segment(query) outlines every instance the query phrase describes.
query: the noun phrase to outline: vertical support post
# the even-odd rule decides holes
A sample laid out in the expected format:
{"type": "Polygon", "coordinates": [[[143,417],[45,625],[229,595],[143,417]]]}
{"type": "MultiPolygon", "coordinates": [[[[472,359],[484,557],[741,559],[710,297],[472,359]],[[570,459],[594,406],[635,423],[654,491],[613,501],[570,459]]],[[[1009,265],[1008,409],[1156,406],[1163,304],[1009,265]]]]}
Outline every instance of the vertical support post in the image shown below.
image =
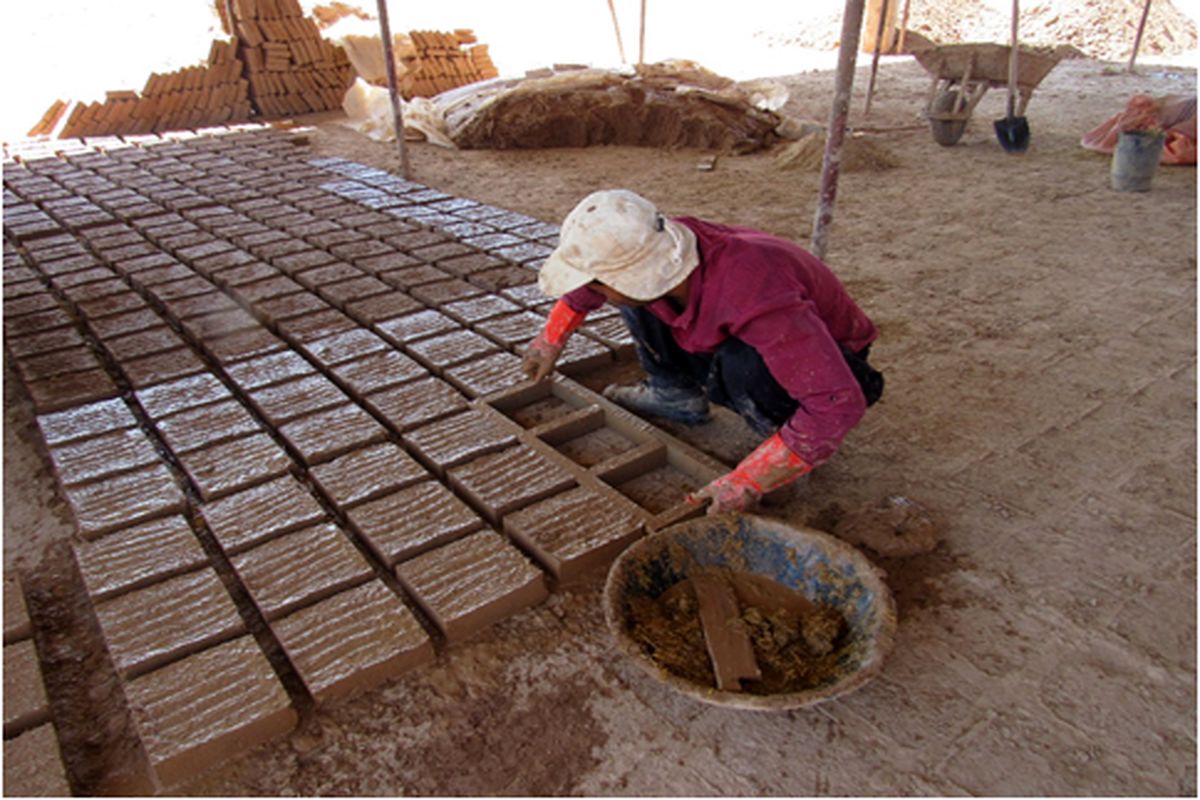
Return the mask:
{"type": "Polygon", "coordinates": [[[906,40],[906,33],[909,16],[910,6],[911,0],[904,0],[904,3],[896,51],[901,54],[905,52],[906,40]]]}
{"type": "Polygon", "coordinates": [[[613,22],[620,59],[622,64],[628,63],[627,61],[623,45],[619,23],[613,0],[608,0],[608,5],[613,22]]]}
{"type": "Polygon", "coordinates": [[[889,0],[882,0],[879,19],[875,37],[873,56],[865,103],[864,116],[869,116],[883,40],[883,35],[886,25],[889,8],[889,0]]]}
{"type": "Polygon", "coordinates": [[[644,56],[646,17],[646,10],[647,0],[641,0],[640,11],[639,42],[639,49],[638,64],[641,65],[645,63],[644,56]]]}
{"type": "Polygon", "coordinates": [[[377,0],[382,42],[395,129],[402,170],[402,176],[406,181],[411,179],[409,160],[405,144],[402,107],[398,87],[393,51],[393,45],[387,11],[387,0],[377,0]]]}
{"type": "Polygon", "coordinates": [[[1146,24],[1151,4],[1151,0],[1145,0],[1144,6],[1140,21],[1136,32],[1134,44],[1127,71],[1133,74],[1135,61],[1138,53],[1146,24]]]}
{"type": "Polygon", "coordinates": [[[862,24],[864,0],[846,0],[843,15],[835,93],[824,153],[818,205],[815,216],[812,240],[812,252],[819,258],[825,258],[827,230],[832,218],[840,169],[841,151],[845,136],[856,58],[862,24]]]}

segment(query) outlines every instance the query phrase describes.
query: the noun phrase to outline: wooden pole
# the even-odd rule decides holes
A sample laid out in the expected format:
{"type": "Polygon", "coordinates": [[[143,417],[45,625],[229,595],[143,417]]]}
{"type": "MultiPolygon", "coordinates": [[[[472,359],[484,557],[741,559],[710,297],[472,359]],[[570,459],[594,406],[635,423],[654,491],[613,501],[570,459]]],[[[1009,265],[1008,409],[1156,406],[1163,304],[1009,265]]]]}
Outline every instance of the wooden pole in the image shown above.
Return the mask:
{"type": "Polygon", "coordinates": [[[864,116],[869,116],[881,51],[884,30],[886,26],[887,16],[889,8],[889,0],[882,0],[880,11],[879,21],[876,32],[872,62],[864,109],[864,116]]]}
{"type": "Polygon", "coordinates": [[[823,160],[818,207],[815,216],[812,240],[812,252],[819,258],[824,259],[827,247],[827,229],[832,220],[840,169],[841,151],[845,136],[856,58],[862,24],[864,0],[845,0],[835,91],[823,160]]]}
{"type": "Polygon", "coordinates": [[[406,181],[411,179],[411,173],[408,155],[405,145],[402,105],[398,87],[393,51],[393,45],[388,18],[386,0],[377,0],[381,34],[396,136],[401,164],[402,176],[406,181]]]}
{"type": "Polygon", "coordinates": [[[1128,67],[1128,72],[1134,72],[1134,66],[1137,55],[1140,48],[1140,44],[1147,21],[1151,4],[1151,0],[1145,0],[1143,11],[1136,33],[1133,48],[1128,67]]]}
{"type": "Polygon", "coordinates": [[[638,65],[644,64],[644,57],[646,10],[647,0],[641,0],[640,13],[639,42],[639,48],[638,65]]]}
{"type": "Polygon", "coordinates": [[[904,53],[906,44],[906,33],[909,16],[910,6],[911,0],[905,0],[902,12],[902,17],[897,45],[897,53],[904,53]]]}
{"type": "Polygon", "coordinates": [[[627,61],[623,45],[619,23],[613,0],[608,0],[608,5],[612,19],[616,36],[620,59],[622,64],[627,63],[627,61]]]}

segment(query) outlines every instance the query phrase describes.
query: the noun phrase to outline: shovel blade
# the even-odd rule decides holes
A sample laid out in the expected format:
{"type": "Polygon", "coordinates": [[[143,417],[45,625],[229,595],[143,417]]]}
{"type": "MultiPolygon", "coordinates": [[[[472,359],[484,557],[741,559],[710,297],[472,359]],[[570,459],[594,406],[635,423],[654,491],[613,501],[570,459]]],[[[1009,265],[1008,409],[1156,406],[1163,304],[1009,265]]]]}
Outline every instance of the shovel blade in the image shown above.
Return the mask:
{"type": "Polygon", "coordinates": [[[1028,148],[1030,140],[1030,131],[1027,119],[1023,117],[1006,117],[993,122],[999,143],[1006,152],[1015,153],[1023,152],[1028,148]]]}

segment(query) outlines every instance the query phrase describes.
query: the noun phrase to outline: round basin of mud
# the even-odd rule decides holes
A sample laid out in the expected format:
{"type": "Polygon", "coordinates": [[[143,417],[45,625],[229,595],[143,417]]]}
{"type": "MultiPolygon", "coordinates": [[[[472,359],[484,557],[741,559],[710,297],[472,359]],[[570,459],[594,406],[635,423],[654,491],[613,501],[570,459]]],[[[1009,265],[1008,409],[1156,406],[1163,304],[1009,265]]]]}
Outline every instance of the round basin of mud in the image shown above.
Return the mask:
{"type": "MultiPolygon", "coordinates": [[[[754,710],[789,710],[829,700],[857,689],[879,673],[893,645],[896,623],[895,602],[879,571],[857,549],[825,533],[752,515],[733,514],[692,519],[655,532],[633,544],[611,565],[604,591],[606,621],[621,650],[653,678],[692,698],[715,705],[754,710]],[[716,689],[709,664],[694,670],[690,664],[707,660],[698,622],[661,616],[657,609],[648,616],[647,609],[673,601],[679,587],[698,577],[716,572],[763,585],[774,584],[808,608],[838,617],[838,630],[818,656],[807,657],[801,680],[767,682],[768,657],[762,680],[742,682],[741,690],[716,689]],[[693,662],[670,651],[691,649],[693,662]]],[[[761,618],[756,609],[749,609],[747,619],[761,618]]],[[[756,641],[754,647],[762,664],[764,655],[756,641]]]]}

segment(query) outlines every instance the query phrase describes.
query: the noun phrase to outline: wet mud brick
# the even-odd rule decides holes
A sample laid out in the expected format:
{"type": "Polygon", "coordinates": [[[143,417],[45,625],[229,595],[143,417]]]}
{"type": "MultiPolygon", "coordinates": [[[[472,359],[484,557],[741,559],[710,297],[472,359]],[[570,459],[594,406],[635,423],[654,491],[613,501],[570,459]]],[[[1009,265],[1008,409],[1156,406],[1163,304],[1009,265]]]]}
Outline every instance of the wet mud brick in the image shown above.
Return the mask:
{"type": "Polygon", "coordinates": [[[148,435],[139,428],[127,428],[94,437],[51,446],[48,451],[61,484],[68,485],[87,482],[109,475],[159,463],[161,458],[148,435]]]}
{"type": "Polygon", "coordinates": [[[489,625],[544,600],[548,594],[544,575],[514,546],[494,531],[485,529],[399,564],[395,574],[449,641],[461,640],[489,625]]]}
{"type": "Polygon", "coordinates": [[[5,795],[31,797],[69,797],[72,793],[61,757],[58,740],[53,725],[47,723],[28,730],[15,738],[4,740],[3,758],[4,762],[3,785],[5,795]]]}
{"type": "Polygon", "coordinates": [[[498,346],[486,337],[469,330],[460,330],[409,343],[404,347],[412,356],[425,365],[432,371],[439,373],[449,367],[479,358],[498,351],[498,346]]]}
{"type": "Polygon", "coordinates": [[[558,464],[528,446],[520,445],[496,453],[488,454],[462,465],[446,470],[449,483],[481,510],[493,525],[498,525],[503,516],[544,498],[560,493],[576,485],[576,479],[558,464]]]}
{"type": "Polygon", "coordinates": [[[201,505],[200,512],[225,554],[233,554],[271,538],[315,523],[324,518],[324,511],[313,495],[295,478],[289,475],[201,505]]]}
{"type": "Polygon", "coordinates": [[[581,486],[507,515],[503,522],[503,530],[534,557],[536,561],[549,571],[560,585],[568,584],[596,569],[606,566],[643,532],[643,522],[636,510],[620,503],[590,487],[581,486]]]}
{"type": "Polygon", "coordinates": [[[495,295],[484,295],[445,304],[441,307],[442,312],[466,326],[471,326],[482,321],[517,312],[522,309],[518,306],[505,298],[495,295]]]}
{"type": "Polygon", "coordinates": [[[288,345],[264,326],[256,325],[234,333],[201,342],[201,346],[211,357],[224,364],[285,350],[288,345]]]}
{"type": "Polygon", "coordinates": [[[216,375],[208,372],[188,376],[137,391],[135,395],[142,407],[152,419],[158,419],[194,407],[229,399],[233,396],[229,390],[216,375]]]}
{"type": "Polygon", "coordinates": [[[321,523],[271,540],[234,556],[229,560],[255,604],[267,620],[273,620],[330,595],[364,582],[374,575],[371,566],[351,542],[348,534],[333,523],[321,523]]]}
{"type": "Polygon", "coordinates": [[[4,719],[3,734],[6,739],[50,720],[49,705],[42,676],[38,653],[32,639],[27,639],[13,644],[5,644],[3,648],[3,713],[4,719]]]}
{"type": "Polygon", "coordinates": [[[64,348],[81,346],[86,344],[82,335],[74,326],[58,328],[43,332],[19,337],[5,337],[5,347],[13,357],[29,356],[47,353],[64,348]]]}
{"type": "Polygon", "coordinates": [[[274,622],[270,626],[305,685],[318,704],[325,704],[358,691],[368,689],[419,666],[433,661],[436,656],[432,641],[413,614],[395,594],[379,581],[375,580],[356,588],[342,592],[274,622]]]}
{"type": "Polygon", "coordinates": [[[161,463],[106,478],[102,481],[64,487],[63,492],[81,535],[89,539],[126,526],[181,511],[185,505],[183,492],[165,465],[161,463]]]}
{"type": "Polygon", "coordinates": [[[326,410],[316,412],[289,422],[279,427],[279,433],[308,466],[316,465],[349,451],[388,438],[388,430],[362,408],[352,402],[326,410]]]}
{"type": "Polygon", "coordinates": [[[202,449],[190,451],[178,457],[181,465],[204,501],[219,498],[238,490],[284,474],[293,468],[293,461],[287,452],[266,433],[256,433],[223,442],[202,449]]]}
{"type": "Polygon", "coordinates": [[[576,375],[614,362],[614,352],[605,345],[582,336],[573,336],[568,340],[556,365],[557,369],[565,375],[576,375]]]}
{"type": "Polygon", "coordinates": [[[424,481],[417,484],[363,503],[348,510],[346,514],[351,526],[360,536],[379,560],[390,566],[480,529],[485,524],[478,514],[443,485],[435,481],[424,481]]]}
{"type": "Polygon", "coordinates": [[[299,720],[281,683],[253,638],[244,636],[198,653],[127,683],[123,689],[141,741],[157,780],[163,785],[173,785],[291,730],[299,720]]]}
{"type": "Polygon", "coordinates": [[[333,377],[358,399],[369,393],[381,390],[429,375],[426,368],[404,354],[390,349],[380,351],[349,361],[340,363],[330,368],[333,377]]]}
{"type": "Polygon", "coordinates": [[[488,453],[502,449],[516,442],[515,436],[500,426],[500,422],[481,409],[471,409],[465,412],[439,420],[404,434],[404,440],[413,450],[416,457],[441,476],[448,469],[488,453]]]}
{"type": "Polygon", "coordinates": [[[282,351],[258,356],[226,365],[225,370],[232,381],[244,392],[296,378],[315,374],[315,370],[309,362],[297,353],[291,350],[282,351]]]}
{"type": "Polygon", "coordinates": [[[123,361],[120,367],[130,385],[135,391],[144,388],[208,370],[206,364],[188,346],[153,354],[139,358],[123,361]]]}
{"type": "Polygon", "coordinates": [[[242,405],[232,399],[189,409],[155,421],[155,425],[172,451],[179,455],[233,438],[261,431],[260,425],[242,405]]]}
{"type": "Polygon", "coordinates": [[[148,355],[178,348],[186,345],[185,340],[166,325],[102,340],[103,344],[118,363],[148,355]]]}
{"type": "Polygon", "coordinates": [[[169,578],[95,603],[94,608],[115,666],[127,677],[133,677],[240,634],[245,630],[243,621],[225,587],[213,569],[207,567],[169,578]]]}
{"type": "Polygon", "coordinates": [[[510,388],[528,379],[522,370],[522,359],[508,352],[499,352],[449,368],[444,371],[445,379],[471,398],[488,395],[494,392],[510,388]]]}
{"type": "Polygon", "coordinates": [[[320,339],[336,333],[345,332],[356,329],[358,325],[351,317],[332,307],[328,307],[322,311],[282,321],[277,326],[279,334],[295,345],[320,339]]]}
{"type": "Polygon", "coordinates": [[[90,369],[85,371],[73,372],[26,383],[26,389],[32,401],[36,413],[43,414],[118,396],[119,390],[105,369],[90,369]]]}
{"type": "Polygon", "coordinates": [[[509,350],[521,347],[538,335],[544,328],[546,317],[531,311],[522,312],[494,318],[475,324],[473,328],[509,350]]]}
{"type": "Polygon", "coordinates": [[[93,351],[84,345],[62,349],[42,354],[14,358],[14,366],[25,384],[74,372],[102,369],[102,364],[93,351]]]}
{"type": "Polygon", "coordinates": [[[698,605],[698,611],[707,648],[716,678],[717,689],[729,691],[741,691],[741,680],[761,680],[761,672],[757,664],[749,634],[742,619],[737,596],[731,584],[723,577],[701,571],[691,576],[691,581],[698,605]]]}
{"type": "Polygon", "coordinates": [[[374,332],[360,328],[355,328],[318,339],[302,343],[299,347],[315,361],[326,366],[331,366],[376,352],[390,349],[387,342],[374,332]]]}
{"type": "Polygon", "coordinates": [[[309,474],[324,493],[335,505],[344,510],[361,502],[375,498],[429,477],[429,472],[395,443],[386,442],[347,453],[329,462],[313,467],[309,474]]]}
{"type": "Polygon", "coordinates": [[[383,421],[393,431],[401,433],[467,409],[469,405],[464,397],[450,385],[438,378],[429,377],[366,395],[363,399],[364,404],[383,421]]]}
{"type": "Polygon", "coordinates": [[[90,597],[95,602],[200,568],[208,563],[208,558],[191,528],[182,516],[175,515],[113,532],[96,540],[73,543],[74,557],[90,597]]]}
{"type": "Polygon", "coordinates": [[[46,443],[52,445],[137,426],[137,419],[123,399],[114,398],[62,411],[39,416],[36,421],[46,443]]]}
{"type": "Polygon", "coordinates": [[[347,303],[345,307],[346,313],[362,324],[367,326],[421,310],[423,306],[420,302],[397,290],[391,289],[385,293],[347,303]]]}
{"type": "Polygon", "coordinates": [[[461,327],[456,321],[436,310],[430,309],[394,318],[375,325],[374,330],[386,340],[396,346],[402,346],[407,343],[461,329],[461,327]]]}
{"type": "Polygon", "coordinates": [[[328,378],[318,373],[255,390],[249,394],[250,402],[269,423],[277,426],[297,417],[310,413],[348,403],[351,398],[328,378]]]}
{"type": "Polygon", "coordinates": [[[3,644],[10,644],[30,637],[32,633],[32,627],[20,578],[15,571],[5,570],[3,577],[3,615],[4,619],[3,638],[3,644]]]}

